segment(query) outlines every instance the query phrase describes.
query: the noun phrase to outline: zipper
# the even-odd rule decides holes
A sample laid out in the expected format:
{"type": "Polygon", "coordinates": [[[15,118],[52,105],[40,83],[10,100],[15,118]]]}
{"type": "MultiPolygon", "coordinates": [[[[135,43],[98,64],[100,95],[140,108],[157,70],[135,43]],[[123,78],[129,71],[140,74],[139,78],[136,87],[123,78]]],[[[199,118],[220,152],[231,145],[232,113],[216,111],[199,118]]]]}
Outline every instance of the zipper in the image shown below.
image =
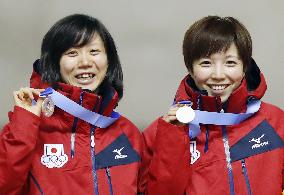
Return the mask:
{"type": "Polygon", "coordinates": [[[204,149],[204,153],[206,153],[208,151],[209,147],[209,128],[208,124],[205,125],[206,131],[206,139],[204,149]]]}
{"type": "Polygon", "coordinates": [[[77,116],[74,120],[72,128],[71,139],[70,138],[71,146],[71,158],[74,158],[75,152],[75,141],[76,129],[78,121],[78,120],[77,116]]]}
{"type": "Polygon", "coordinates": [[[43,195],[44,194],[39,184],[36,179],[32,174],[30,171],[29,174],[35,184],[39,191],[41,195],[43,195]]]}
{"type": "Polygon", "coordinates": [[[227,167],[228,171],[229,181],[230,191],[230,195],[234,195],[235,194],[234,189],[234,182],[232,168],[231,160],[230,156],[230,152],[229,150],[230,148],[228,140],[227,131],[225,126],[221,126],[222,128],[223,142],[225,151],[227,167]]]}
{"type": "Polygon", "coordinates": [[[110,195],[113,195],[113,191],[111,178],[110,171],[109,167],[106,167],[106,170],[105,168],[108,180],[109,187],[110,191],[110,195]]]}
{"type": "Polygon", "coordinates": [[[94,138],[95,127],[93,126],[91,127],[90,136],[90,145],[91,151],[92,165],[93,181],[94,185],[95,195],[99,195],[98,188],[98,182],[96,170],[96,165],[95,148],[95,136],[94,138]]]}
{"type": "MultiPolygon", "coordinates": [[[[76,130],[78,121],[78,117],[75,117],[72,128],[71,136],[70,140],[71,144],[71,158],[74,158],[75,152],[75,142],[76,130]]],[[[80,94],[79,105],[82,105],[84,92],[83,90],[80,94]]]]}
{"type": "MultiPolygon", "coordinates": [[[[223,125],[221,126],[222,130],[223,142],[225,151],[226,159],[227,166],[229,179],[230,195],[234,195],[235,194],[234,185],[234,181],[232,167],[230,155],[230,148],[228,138],[226,126],[223,125]]],[[[226,108],[221,107],[221,109],[218,105],[218,102],[216,97],[216,105],[217,109],[220,113],[224,113],[226,108]]]]}
{"type": "MultiPolygon", "coordinates": [[[[205,154],[208,150],[209,146],[209,126],[207,125],[205,125],[206,131],[206,139],[204,147],[204,152],[205,154]]],[[[198,94],[197,103],[197,110],[199,110],[203,109],[202,106],[202,98],[201,94],[198,94]]]]}
{"type": "MultiPolygon", "coordinates": [[[[90,133],[90,148],[91,152],[92,166],[93,181],[94,187],[94,193],[95,195],[99,195],[98,184],[98,179],[96,171],[96,161],[95,144],[96,146],[95,141],[95,131],[96,127],[95,126],[91,126],[90,133]]],[[[100,99],[99,97],[98,102],[97,100],[93,109],[93,111],[96,111],[98,103],[100,103],[100,99]]]]}
{"type": "Polygon", "coordinates": [[[246,166],[245,161],[245,159],[243,159],[241,160],[242,168],[242,172],[245,178],[247,190],[248,190],[248,194],[251,195],[252,193],[251,194],[251,189],[249,180],[246,166]]]}

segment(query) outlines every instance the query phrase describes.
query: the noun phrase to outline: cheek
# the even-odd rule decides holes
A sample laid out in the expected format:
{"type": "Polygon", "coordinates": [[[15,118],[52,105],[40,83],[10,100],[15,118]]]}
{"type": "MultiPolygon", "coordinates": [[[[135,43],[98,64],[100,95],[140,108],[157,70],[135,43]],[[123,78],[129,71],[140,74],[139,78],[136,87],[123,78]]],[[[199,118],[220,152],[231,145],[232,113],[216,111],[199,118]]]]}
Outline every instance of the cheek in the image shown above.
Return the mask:
{"type": "Polygon", "coordinates": [[[63,80],[63,81],[67,82],[68,77],[69,77],[73,70],[74,64],[74,60],[68,59],[70,58],[62,57],[60,60],[60,73],[63,80]]]}
{"type": "Polygon", "coordinates": [[[103,66],[105,67],[101,67],[100,71],[99,69],[99,75],[98,73],[99,80],[104,80],[105,77],[107,72],[107,66],[103,66]]]}
{"type": "Polygon", "coordinates": [[[230,77],[233,82],[237,83],[241,83],[242,79],[243,79],[245,74],[243,72],[239,71],[233,71],[229,74],[232,75],[230,77]]]}
{"type": "Polygon", "coordinates": [[[201,84],[205,82],[209,79],[211,74],[210,70],[202,70],[197,68],[193,70],[193,74],[192,76],[196,84],[201,84]]]}
{"type": "Polygon", "coordinates": [[[73,59],[66,57],[62,57],[60,60],[60,70],[63,72],[71,72],[73,69],[75,62],[76,64],[75,59],[73,59]]]}
{"type": "Polygon", "coordinates": [[[108,66],[108,61],[106,56],[104,55],[100,56],[99,56],[95,59],[96,63],[98,69],[101,74],[105,74],[107,70],[108,66]]]}

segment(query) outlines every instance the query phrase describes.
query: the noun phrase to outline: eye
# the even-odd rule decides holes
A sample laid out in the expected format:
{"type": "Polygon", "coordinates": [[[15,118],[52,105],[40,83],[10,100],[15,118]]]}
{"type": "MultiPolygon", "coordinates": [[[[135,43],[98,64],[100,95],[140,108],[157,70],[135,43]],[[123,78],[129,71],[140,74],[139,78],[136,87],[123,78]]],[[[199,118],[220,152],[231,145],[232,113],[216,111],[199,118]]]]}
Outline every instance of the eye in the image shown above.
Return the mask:
{"type": "Polygon", "coordinates": [[[70,50],[68,51],[67,51],[65,55],[69,56],[70,57],[74,57],[78,55],[78,52],[75,50],[70,50]]]}
{"type": "Polygon", "coordinates": [[[210,67],[211,65],[211,61],[207,60],[203,60],[200,62],[200,66],[203,67],[210,67]]]}
{"type": "Polygon", "coordinates": [[[226,62],[226,66],[231,67],[235,67],[233,66],[237,65],[237,62],[233,60],[229,60],[227,61],[226,62]]]}
{"type": "Polygon", "coordinates": [[[99,54],[100,51],[97,49],[92,49],[90,52],[91,55],[95,55],[99,54]]]}

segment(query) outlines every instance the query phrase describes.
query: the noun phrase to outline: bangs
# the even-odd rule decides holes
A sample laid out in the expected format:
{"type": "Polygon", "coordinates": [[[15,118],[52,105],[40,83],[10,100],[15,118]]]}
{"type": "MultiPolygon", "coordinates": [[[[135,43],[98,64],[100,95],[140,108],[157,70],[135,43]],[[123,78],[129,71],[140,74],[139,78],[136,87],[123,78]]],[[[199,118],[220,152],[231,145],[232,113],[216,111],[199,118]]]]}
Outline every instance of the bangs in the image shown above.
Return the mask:
{"type": "Polygon", "coordinates": [[[234,27],[228,23],[227,25],[221,24],[223,25],[218,24],[218,20],[214,23],[210,24],[202,29],[198,33],[194,41],[194,45],[197,47],[193,47],[191,53],[195,55],[193,60],[198,59],[204,57],[208,57],[213,54],[219,52],[225,52],[235,40],[235,35],[236,34],[230,33],[235,31],[231,29],[234,27]]]}
{"type": "Polygon", "coordinates": [[[82,31],[77,33],[74,38],[73,41],[74,39],[74,41],[71,47],[81,47],[85,45],[90,42],[94,35],[96,31],[94,30],[96,29],[92,29],[86,28],[86,29],[82,31]]]}
{"type": "Polygon", "coordinates": [[[55,40],[60,41],[54,45],[56,46],[54,47],[58,47],[59,54],[64,52],[73,47],[81,47],[85,45],[90,42],[98,28],[98,26],[90,23],[84,22],[84,23],[76,21],[73,21],[72,23],[67,26],[67,24],[64,28],[63,26],[61,30],[62,31],[57,34],[58,38],[55,40]]]}

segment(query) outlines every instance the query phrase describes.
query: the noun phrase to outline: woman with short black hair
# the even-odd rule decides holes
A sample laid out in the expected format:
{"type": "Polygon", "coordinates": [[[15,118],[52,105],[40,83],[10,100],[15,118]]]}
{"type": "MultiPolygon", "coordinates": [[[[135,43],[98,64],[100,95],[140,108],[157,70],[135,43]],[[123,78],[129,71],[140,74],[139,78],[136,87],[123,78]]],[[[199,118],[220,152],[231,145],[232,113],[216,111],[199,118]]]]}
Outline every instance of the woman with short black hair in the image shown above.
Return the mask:
{"type": "MultiPolygon", "coordinates": [[[[95,34],[99,35],[104,44],[105,49],[107,54],[108,62],[108,67],[106,75],[104,82],[111,84],[117,92],[121,99],[123,95],[123,75],[121,66],[119,58],[114,41],[112,37],[104,25],[95,18],[84,15],[76,14],[74,15],[68,16],[54,24],[46,34],[43,39],[41,51],[41,58],[40,62],[42,70],[42,80],[51,83],[56,83],[61,81],[60,68],[59,64],[62,54],[70,48],[73,47],[81,47],[89,43],[95,34]]],[[[103,86],[99,86],[96,90],[98,90],[103,86]]]]}
{"type": "Polygon", "coordinates": [[[41,58],[34,63],[34,68],[29,87],[22,88],[14,92],[14,98],[15,104],[14,111],[9,113],[10,122],[2,129],[0,136],[0,194],[97,194],[119,194],[136,195],[139,190],[139,173],[142,149],[142,141],[140,133],[136,126],[127,119],[114,111],[123,94],[123,75],[115,44],[111,35],[102,23],[95,18],[81,14],[76,14],[65,17],[54,24],[44,37],[42,43],[41,58]]]}
{"type": "Polygon", "coordinates": [[[178,195],[221,194],[259,194],[264,195],[279,194],[283,191],[284,137],[284,112],[276,106],[260,101],[266,90],[266,83],[264,77],[252,57],[252,43],[250,35],[246,28],[236,19],[231,17],[207,16],[195,22],[186,32],[183,43],[183,55],[188,74],[181,82],[175,96],[173,105],[165,115],[157,119],[143,132],[147,148],[146,155],[150,161],[147,180],[147,188],[148,194],[178,195]]]}

